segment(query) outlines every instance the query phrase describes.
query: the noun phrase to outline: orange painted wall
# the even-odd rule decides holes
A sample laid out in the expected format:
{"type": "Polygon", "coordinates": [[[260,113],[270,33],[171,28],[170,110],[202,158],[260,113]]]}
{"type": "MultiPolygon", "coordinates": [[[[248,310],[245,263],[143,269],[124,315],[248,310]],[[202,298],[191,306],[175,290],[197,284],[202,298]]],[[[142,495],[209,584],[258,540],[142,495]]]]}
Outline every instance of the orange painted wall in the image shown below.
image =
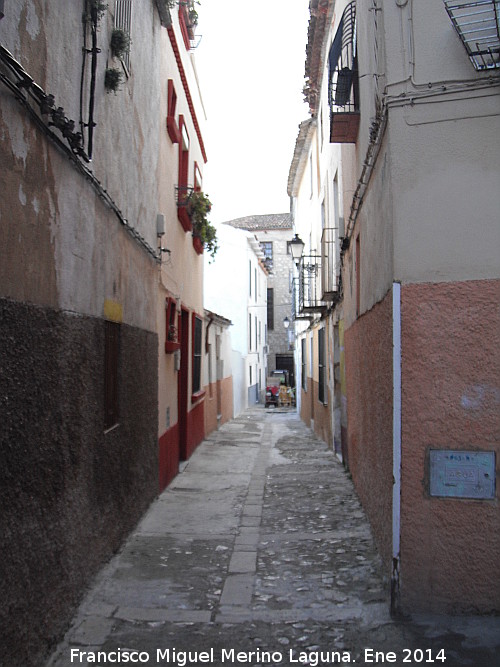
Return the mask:
{"type": "Polygon", "coordinates": [[[500,610],[500,578],[498,574],[498,556],[500,549],[499,463],[500,457],[500,281],[471,281],[460,283],[421,284],[402,286],[402,497],[401,520],[401,580],[402,608],[440,612],[487,612],[500,610]],[[428,469],[426,459],[429,448],[460,450],[486,450],[496,452],[496,500],[476,500],[430,497],[428,491],[428,469]]]}
{"type": "Polygon", "coordinates": [[[392,291],[382,301],[356,320],[345,332],[345,351],[347,404],[347,442],[349,467],[358,494],[369,519],[380,551],[386,566],[386,572],[390,573],[392,550],[392,459],[393,449],[392,424],[392,291]]]}
{"type": "Polygon", "coordinates": [[[232,376],[220,380],[221,400],[221,418],[219,425],[217,419],[217,383],[215,382],[205,387],[206,396],[205,397],[205,409],[204,413],[205,419],[205,436],[216,430],[218,426],[223,424],[233,418],[233,389],[232,376]]]}

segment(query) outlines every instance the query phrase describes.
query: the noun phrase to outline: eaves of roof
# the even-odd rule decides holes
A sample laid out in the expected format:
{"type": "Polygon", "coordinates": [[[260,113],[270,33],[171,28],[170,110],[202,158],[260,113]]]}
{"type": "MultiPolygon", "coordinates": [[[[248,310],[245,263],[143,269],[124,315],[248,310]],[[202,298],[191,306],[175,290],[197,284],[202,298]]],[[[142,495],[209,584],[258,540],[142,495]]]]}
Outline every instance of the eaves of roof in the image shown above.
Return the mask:
{"type": "Polygon", "coordinates": [[[316,118],[310,118],[299,124],[299,132],[297,137],[293,156],[289,172],[287,190],[289,197],[293,197],[297,196],[302,177],[307,164],[307,160],[311,143],[317,124],[316,118]]]}
{"type": "Polygon", "coordinates": [[[321,87],[326,50],[326,41],[329,35],[329,30],[333,17],[335,2],[334,0],[310,0],[309,8],[310,12],[310,17],[308,31],[308,40],[306,50],[305,76],[306,82],[304,89],[305,98],[309,105],[311,115],[316,115],[318,107],[318,103],[321,87]]]}
{"type": "Polygon", "coordinates": [[[279,214],[270,214],[246,216],[225,222],[224,224],[232,227],[249,231],[292,229],[292,222],[290,213],[283,213],[279,214]]]}

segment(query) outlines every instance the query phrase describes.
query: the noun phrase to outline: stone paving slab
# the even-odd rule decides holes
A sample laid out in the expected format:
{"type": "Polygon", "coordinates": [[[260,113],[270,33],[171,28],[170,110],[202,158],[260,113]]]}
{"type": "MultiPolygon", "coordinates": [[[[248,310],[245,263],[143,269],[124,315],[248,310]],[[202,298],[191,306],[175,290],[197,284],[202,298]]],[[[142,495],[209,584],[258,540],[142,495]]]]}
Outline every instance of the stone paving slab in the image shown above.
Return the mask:
{"type": "Polygon", "coordinates": [[[167,490],[156,501],[114,559],[101,572],[73,619],[67,634],[46,667],[69,667],[73,665],[110,664],[119,652],[132,652],[136,664],[189,666],[203,664],[296,667],[301,665],[376,664],[366,649],[382,652],[378,664],[491,667],[500,665],[500,619],[422,617],[396,623],[389,615],[389,584],[382,569],[368,523],[351,482],[335,455],[289,410],[272,411],[257,407],[225,425],[202,443],[167,490]]]}

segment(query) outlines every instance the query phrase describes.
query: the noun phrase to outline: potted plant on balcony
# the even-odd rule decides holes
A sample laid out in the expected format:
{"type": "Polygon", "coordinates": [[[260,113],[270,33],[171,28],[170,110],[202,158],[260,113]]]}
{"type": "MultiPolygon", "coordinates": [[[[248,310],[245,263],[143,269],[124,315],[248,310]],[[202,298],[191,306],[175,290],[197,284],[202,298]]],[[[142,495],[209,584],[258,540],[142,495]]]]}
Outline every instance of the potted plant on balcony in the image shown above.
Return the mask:
{"type": "Polygon", "coordinates": [[[190,217],[193,229],[193,243],[198,252],[202,252],[205,248],[210,254],[214,258],[218,248],[216,230],[214,226],[209,222],[208,217],[212,205],[207,195],[200,191],[194,191],[189,199],[188,206],[188,213],[190,217]]]}
{"type": "Polygon", "coordinates": [[[126,55],[129,51],[131,42],[129,34],[123,30],[119,28],[114,28],[111,35],[110,46],[111,50],[114,56],[118,58],[121,58],[126,55]]]}

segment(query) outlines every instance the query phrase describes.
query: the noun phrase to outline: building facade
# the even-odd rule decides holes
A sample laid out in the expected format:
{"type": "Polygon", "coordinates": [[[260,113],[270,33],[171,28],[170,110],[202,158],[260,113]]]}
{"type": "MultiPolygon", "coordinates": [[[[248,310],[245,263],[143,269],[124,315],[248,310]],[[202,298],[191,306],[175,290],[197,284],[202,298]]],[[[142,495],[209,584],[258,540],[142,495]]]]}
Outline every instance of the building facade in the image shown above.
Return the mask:
{"type": "Polygon", "coordinates": [[[203,196],[203,171],[207,158],[202,134],[205,120],[192,45],[196,24],[192,22],[193,3],[176,3],[171,10],[160,12],[164,28],[161,32],[164,69],[159,84],[162,96],[161,106],[152,111],[158,115],[159,125],[157,179],[159,184],[158,227],[158,245],[161,249],[157,304],[157,328],[159,337],[158,396],[158,423],[160,491],[178,473],[179,461],[187,460],[204,436],[205,418],[205,394],[203,373],[205,316],[203,302],[203,246],[197,233],[194,211],[195,198],[203,196]]]}
{"type": "Polygon", "coordinates": [[[269,375],[276,370],[285,370],[289,372],[292,384],[294,387],[294,357],[293,353],[294,339],[292,316],[292,291],[293,265],[289,247],[289,243],[292,237],[292,225],[290,213],[247,216],[226,222],[226,224],[238,229],[244,229],[254,234],[261,247],[264,256],[263,261],[268,271],[267,286],[267,342],[268,348],[267,359],[269,375]]]}
{"type": "Polygon", "coordinates": [[[267,370],[267,271],[262,250],[254,234],[223,224],[218,226],[217,233],[220,243],[220,248],[213,262],[205,261],[205,306],[215,312],[222,313],[232,321],[231,337],[232,351],[233,405],[234,417],[250,406],[262,401],[267,370]]]}
{"type": "MultiPolygon", "coordinates": [[[[323,312],[314,314],[298,364],[313,377],[332,377],[339,387],[341,450],[368,515],[391,580],[393,611],[402,612],[490,613],[500,609],[500,589],[494,563],[499,545],[498,465],[499,455],[498,365],[500,272],[497,250],[500,244],[497,143],[500,121],[499,47],[494,2],[377,2],[312,2],[306,66],[310,148],[302,158],[312,162],[311,188],[325,176],[318,148],[326,140],[339,155],[339,279],[339,298],[332,311],[322,285],[315,306],[323,312]]],[[[319,240],[303,237],[306,252],[313,252],[319,240]]],[[[297,200],[296,222],[301,225],[300,207],[307,204],[305,194],[297,200]]],[[[301,264],[297,279],[307,285],[307,264],[301,264]]],[[[298,296],[299,311],[303,316],[309,304],[298,296]]],[[[323,214],[321,209],[314,219],[319,230],[323,214]]]]}
{"type": "Polygon", "coordinates": [[[2,592],[0,606],[3,660],[10,665],[38,665],[61,635],[88,582],[134,526],[170,475],[164,458],[172,443],[186,456],[204,435],[201,346],[204,317],[202,288],[203,250],[194,239],[184,200],[175,193],[201,190],[205,157],[201,129],[202,118],[190,51],[195,21],[187,6],[150,0],[138,7],[129,0],[65,2],[61,0],[25,0],[3,4],[0,19],[0,235],[1,474],[2,592]],[[178,369],[170,343],[180,344],[187,352],[178,369]],[[176,438],[169,433],[168,424],[181,423],[176,438]]]}
{"type": "Polygon", "coordinates": [[[205,409],[205,437],[217,429],[233,417],[233,389],[231,364],[232,358],[231,336],[230,329],[232,323],[227,319],[210,311],[205,310],[204,367],[205,409]]]}

